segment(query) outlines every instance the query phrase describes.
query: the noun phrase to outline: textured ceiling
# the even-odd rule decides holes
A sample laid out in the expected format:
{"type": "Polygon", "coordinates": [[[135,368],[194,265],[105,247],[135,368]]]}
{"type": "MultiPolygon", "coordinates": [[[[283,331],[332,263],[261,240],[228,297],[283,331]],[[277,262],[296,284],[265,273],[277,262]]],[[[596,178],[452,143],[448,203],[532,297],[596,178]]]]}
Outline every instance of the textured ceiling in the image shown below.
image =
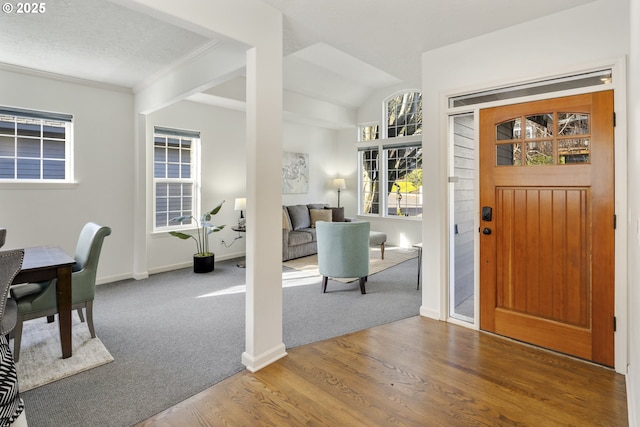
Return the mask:
{"type": "MultiPolygon", "coordinates": [[[[284,13],[284,86],[287,90],[349,107],[357,107],[373,90],[403,82],[408,87],[420,87],[421,53],[459,41],[587,3],[591,0],[433,0],[262,0],[284,13]]],[[[23,67],[132,88],[140,87],[187,56],[216,41],[105,0],[55,0],[46,2],[46,13],[38,15],[0,14],[0,64],[23,67]]]]}
{"type": "Polygon", "coordinates": [[[56,0],[45,3],[46,11],[42,14],[1,13],[0,18],[0,62],[13,65],[127,87],[133,87],[162,70],[171,63],[211,41],[199,35],[104,0],[56,0]]]}

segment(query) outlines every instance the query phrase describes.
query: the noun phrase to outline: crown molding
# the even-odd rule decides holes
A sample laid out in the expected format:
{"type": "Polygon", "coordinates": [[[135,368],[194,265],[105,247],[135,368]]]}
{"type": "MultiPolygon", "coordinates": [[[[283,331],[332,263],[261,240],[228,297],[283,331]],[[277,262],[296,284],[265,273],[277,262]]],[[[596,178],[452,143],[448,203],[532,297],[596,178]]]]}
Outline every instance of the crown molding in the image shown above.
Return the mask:
{"type": "Polygon", "coordinates": [[[0,63],[0,70],[22,74],[64,82],[74,84],[123,93],[132,94],[133,92],[131,88],[96,81],[50,72],[14,65],[4,63],[0,63]]]}

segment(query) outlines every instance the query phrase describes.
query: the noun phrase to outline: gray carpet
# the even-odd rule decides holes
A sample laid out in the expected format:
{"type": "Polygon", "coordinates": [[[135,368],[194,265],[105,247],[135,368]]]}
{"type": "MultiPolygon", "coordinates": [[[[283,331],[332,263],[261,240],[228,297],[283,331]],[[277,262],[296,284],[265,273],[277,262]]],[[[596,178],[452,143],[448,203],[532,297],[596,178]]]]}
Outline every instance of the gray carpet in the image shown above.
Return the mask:
{"type": "MultiPolygon", "coordinates": [[[[230,288],[243,288],[245,270],[236,267],[236,260],[216,262],[216,269],[213,273],[197,275],[186,269],[156,275],[141,281],[130,280],[97,286],[94,320],[97,334],[114,358],[113,362],[24,393],[27,417],[30,427],[51,426],[129,426],[180,402],[243,369],[240,356],[244,350],[244,322],[245,292],[225,292],[230,288]]],[[[361,295],[356,282],[347,284],[329,281],[328,292],[322,295],[320,277],[283,267],[284,303],[284,343],[289,348],[417,315],[421,301],[421,292],[416,290],[417,260],[413,259],[369,277],[366,296],[361,295]]]]}

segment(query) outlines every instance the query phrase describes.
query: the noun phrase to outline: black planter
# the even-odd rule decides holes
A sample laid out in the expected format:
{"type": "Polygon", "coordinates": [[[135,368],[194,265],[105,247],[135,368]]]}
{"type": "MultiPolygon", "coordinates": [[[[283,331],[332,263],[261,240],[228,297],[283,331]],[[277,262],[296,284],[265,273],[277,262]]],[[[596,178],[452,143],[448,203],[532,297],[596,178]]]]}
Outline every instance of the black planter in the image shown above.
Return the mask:
{"type": "Polygon", "coordinates": [[[194,255],[193,260],[194,273],[206,273],[210,272],[214,270],[214,254],[207,256],[198,256],[194,255]]]}

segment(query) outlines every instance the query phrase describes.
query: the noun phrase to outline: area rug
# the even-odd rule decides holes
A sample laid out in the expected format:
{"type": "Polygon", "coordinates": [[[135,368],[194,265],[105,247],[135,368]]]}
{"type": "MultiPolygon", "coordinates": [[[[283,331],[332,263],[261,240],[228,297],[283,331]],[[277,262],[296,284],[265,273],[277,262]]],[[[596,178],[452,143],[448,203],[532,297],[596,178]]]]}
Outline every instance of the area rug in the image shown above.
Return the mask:
{"type": "MultiPolygon", "coordinates": [[[[370,248],[370,259],[369,276],[411,259],[416,258],[418,254],[417,250],[411,248],[391,247],[386,247],[384,260],[381,259],[381,250],[378,246],[370,248]]],[[[319,275],[317,259],[317,254],[282,262],[284,266],[317,275],[319,275]]],[[[346,283],[356,280],[358,278],[331,278],[334,280],[346,283]]]]}
{"type": "MultiPolygon", "coordinates": [[[[57,320],[52,323],[47,323],[46,318],[35,319],[24,323],[20,359],[16,365],[20,392],[24,392],[96,367],[110,362],[114,360],[99,338],[91,338],[87,324],[81,323],[75,310],[72,317],[72,357],[65,359],[61,359],[61,352],[59,332],[57,320]]],[[[10,344],[13,350],[13,339],[10,344]]]]}

